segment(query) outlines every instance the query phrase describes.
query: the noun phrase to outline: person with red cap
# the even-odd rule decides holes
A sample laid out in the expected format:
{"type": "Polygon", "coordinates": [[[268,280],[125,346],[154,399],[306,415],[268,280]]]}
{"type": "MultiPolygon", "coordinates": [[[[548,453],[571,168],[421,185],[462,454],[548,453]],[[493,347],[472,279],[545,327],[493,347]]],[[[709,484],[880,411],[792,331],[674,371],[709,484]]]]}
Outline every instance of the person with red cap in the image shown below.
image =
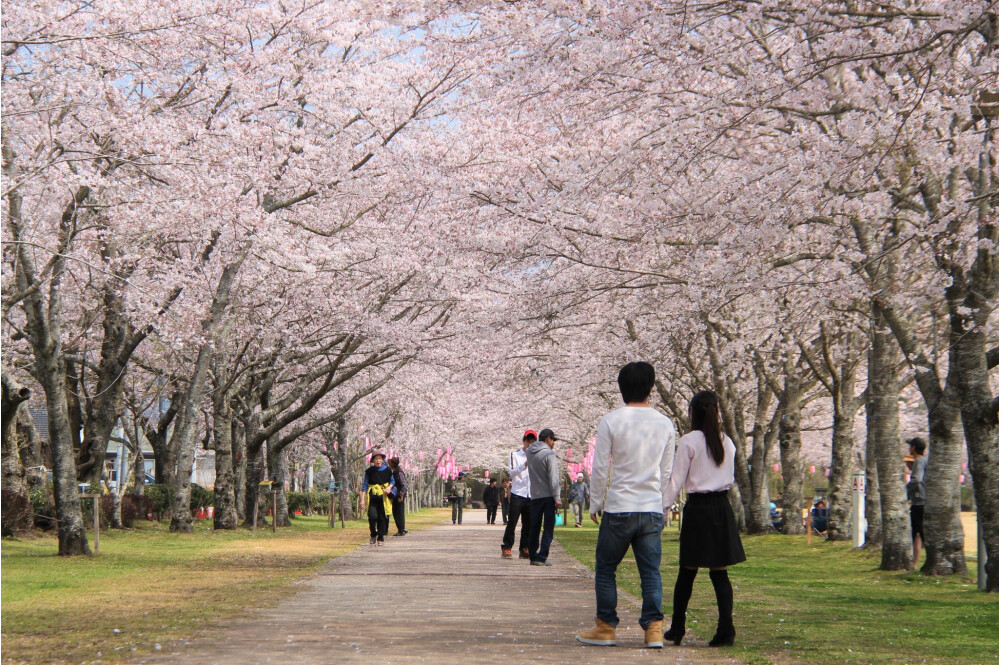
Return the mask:
{"type": "Polygon", "coordinates": [[[511,479],[510,500],[507,523],[501,546],[502,552],[502,558],[512,559],[512,548],[514,541],[514,536],[519,518],[521,522],[521,531],[519,543],[520,558],[530,558],[529,547],[531,497],[529,471],[528,473],[526,450],[537,441],[537,432],[529,428],[523,433],[521,450],[511,452],[509,457],[508,470],[511,479]]]}

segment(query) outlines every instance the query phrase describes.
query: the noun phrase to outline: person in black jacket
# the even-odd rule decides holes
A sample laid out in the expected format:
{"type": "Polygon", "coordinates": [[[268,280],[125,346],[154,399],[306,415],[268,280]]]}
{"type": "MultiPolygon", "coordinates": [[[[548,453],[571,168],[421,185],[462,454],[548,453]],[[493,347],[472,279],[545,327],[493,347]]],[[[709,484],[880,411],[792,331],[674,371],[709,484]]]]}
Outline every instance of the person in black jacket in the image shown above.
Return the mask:
{"type": "Polygon", "coordinates": [[[491,525],[495,523],[499,501],[499,489],[497,485],[496,479],[490,479],[488,487],[484,489],[483,498],[487,514],[487,523],[491,525]]]}
{"type": "Polygon", "coordinates": [[[385,536],[388,531],[389,515],[392,511],[392,499],[395,492],[395,479],[391,470],[384,462],[386,456],[380,452],[373,452],[370,459],[371,466],[365,470],[361,491],[367,495],[370,536],[370,545],[383,545],[385,536]]]}
{"type": "Polygon", "coordinates": [[[403,536],[409,532],[405,527],[406,508],[405,503],[406,496],[408,489],[407,480],[404,472],[400,466],[400,461],[398,457],[393,457],[388,460],[388,465],[392,472],[395,483],[396,493],[393,503],[393,507],[392,514],[397,530],[394,536],[403,536]]]}

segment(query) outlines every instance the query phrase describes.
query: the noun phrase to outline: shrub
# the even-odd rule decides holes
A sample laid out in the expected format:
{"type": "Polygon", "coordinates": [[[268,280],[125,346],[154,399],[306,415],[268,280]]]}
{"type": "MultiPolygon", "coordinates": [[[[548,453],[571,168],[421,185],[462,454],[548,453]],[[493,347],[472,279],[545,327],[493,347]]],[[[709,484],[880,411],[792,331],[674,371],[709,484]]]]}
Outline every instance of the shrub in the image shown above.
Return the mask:
{"type": "Polygon", "coordinates": [[[16,533],[28,530],[32,524],[32,504],[27,496],[13,491],[4,489],[0,501],[0,534],[4,537],[12,536],[16,533]]]}
{"type": "Polygon", "coordinates": [[[57,523],[54,503],[51,492],[51,484],[44,483],[29,489],[29,498],[33,509],[34,517],[33,523],[35,527],[46,531],[56,527],[57,523]]]}
{"type": "Polygon", "coordinates": [[[152,510],[154,519],[158,521],[170,513],[170,506],[172,495],[172,489],[166,485],[156,484],[154,485],[148,485],[144,487],[144,496],[152,502],[152,510]]]}
{"type": "Polygon", "coordinates": [[[194,511],[201,507],[213,506],[215,497],[214,492],[206,489],[192,482],[191,486],[190,505],[190,509],[194,511]]]}

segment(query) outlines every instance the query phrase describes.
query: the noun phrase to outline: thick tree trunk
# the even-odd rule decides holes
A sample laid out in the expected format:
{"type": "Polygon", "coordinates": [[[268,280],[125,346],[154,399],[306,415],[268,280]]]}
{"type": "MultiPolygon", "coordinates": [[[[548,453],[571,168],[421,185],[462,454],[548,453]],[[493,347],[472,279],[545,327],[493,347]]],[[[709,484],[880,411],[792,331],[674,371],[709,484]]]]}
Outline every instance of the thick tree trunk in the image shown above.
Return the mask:
{"type": "Polygon", "coordinates": [[[2,373],[2,421],[2,448],[0,452],[0,471],[2,478],[0,485],[5,490],[13,491],[23,496],[28,497],[28,489],[21,454],[20,438],[16,432],[17,414],[22,405],[30,396],[30,390],[17,382],[3,368],[2,373]]]}
{"type": "Polygon", "coordinates": [[[245,426],[234,418],[232,425],[232,454],[234,474],[233,480],[234,492],[234,501],[237,517],[237,523],[245,522],[247,464],[245,426]]]}
{"type": "Polygon", "coordinates": [[[874,549],[882,546],[883,537],[882,516],[878,474],[878,457],[873,443],[877,436],[877,418],[872,416],[873,410],[869,399],[866,410],[865,484],[866,488],[865,503],[865,518],[867,526],[865,537],[865,547],[874,549]]]}
{"type": "Polygon", "coordinates": [[[912,543],[904,477],[904,467],[899,435],[899,402],[900,386],[896,370],[899,360],[898,347],[878,307],[873,305],[872,340],[869,370],[869,403],[873,438],[868,441],[869,454],[876,455],[882,522],[882,553],[881,570],[909,570],[912,563],[912,543]]]}
{"type": "Polygon", "coordinates": [[[218,386],[216,390],[222,395],[215,395],[213,399],[213,441],[215,453],[215,464],[216,476],[214,488],[214,529],[235,530],[238,525],[238,517],[236,508],[235,481],[232,435],[233,429],[233,420],[228,401],[228,396],[218,386]]]}
{"type": "MultiPolygon", "coordinates": [[[[47,300],[37,276],[33,255],[24,244],[16,245],[17,264],[15,270],[16,287],[24,294],[25,329],[34,355],[33,374],[45,393],[53,468],[53,480],[58,526],[59,554],[65,556],[90,553],[82,517],[79,493],[76,483],[75,455],[66,396],[67,378],[61,343],[61,289],[65,266],[65,257],[74,237],[80,207],[90,194],[89,187],[80,186],[63,211],[59,224],[59,242],[57,252],[49,265],[47,300]]],[[[21,196],[15,189],[8,192],[7,218],[13,241],[25,239],[21,219],[21,196]]],[[[9,183],[16,179],[15,154],[4,138],[3,150],[3,172],[9,183]]]]}
{"type": "MultiPolygon", "coordinates": [[[[247,466],[244,495],[245,499],[245,510],[244,526],[252,526],[255,514],[255,508],[258,504],[261,496],[259,483],[264,480],[266,474],[263,451],[263,445],[255,448],[248,447],[247,454],[247,466]]],[[[267,523],[266,505],[262,509],[257,511],[257,526],[267,523]]]]}
{"type": "Polygon", "coordinates": [[[207,339],[200,345],[194,371],[190,380],[183,410],[175,426],[171,442],[177,457],[176,474],[173,486],[171,531],[189,533],[193,531],[193,520],[190,510],[190,476],[194,461],[196,425],[214,350],[219,344],[223,316],[227,306],[235,277],[247,255],[245,249],[234,261],[226,265],[219,280],[208,318],[201,324],[207,339]]]}
{"type": "Polygon", "coordinates": [[[964,550],[964,531],[961,521],[961,512],[959,476],[961,472],[961,434],[958,403],[951,386],[946,386],[939,401],[928,409],[928,425],[929,431],[928,462],[925,474],[926,498],[924,520],[924,550],[927,558],[920,570],[926,574],[941,575],[967,572],[964,550]]]}
{"type": "Polygon", "coordinates": [[[780,403],[768,424],[766,420],[766,404],[762,412],[759,406],[753,434],[753,449],[751,463],[752,492],[750,517],[748,521],[748,532],[754,534],[768,533],[774,530],[770,515],[770,494],[768,469],[771,462],[771,454],[779,435],[779,428],[777,422],[780,418],[780,403]]]}
{"type": "Polygon", "coordinates": [[[831,465],[830,478],[828,539],[835,541],[846,541],[851,539],[850,526],[850,515],[852,503],[852,477],[854,466],[854,431],[857,413],[863,401],[855,396],[857,366],[853,358],[848,358],[843,363],[835,383],[836,388],[832,397],[834,410],[831,449],[831,465]]]}
{"type": "MultiPolygon", "coordinates": [[[[983,196],[980,203],[979,232],[980,241],[976,259],[968,275],[968,286],[964,291],[965,296],[960,302],[949,290],[950,336],[950,362],[949,383],[952,375],[960,405],[961,419],[967,445],[979,522],[982,528],[986,554],[986,591],[998,592],[998,496],[1000,492],[998,485],[998,420],[997,403],[990,384],[990,372],[986,354],[989,337],[990,316],[996,306],[998,294],[998,231],[990,210],[991,201],[995,201],[995,196],[983,196]]],[[[984,152],[980,163],[979,193],[984,194],[990,190],[989,178],[995,177],[995,167],[990,167],[988,157],[984,152]]],[[[953,286],[964,282],[959,275],[953,275],[953,286]]],[[[996,191],[995,180],[991,190],[996,191]]]]}
{"type": "MultiPolygon", "coordinates": [[[[283,527],[292,525],[288,515],[287,500],[285,488],[287,476],[285,449],[277,451],[269,450],[268,455],[268,465],[269,475],[272,482],[271,491],[275,493],[276,502],[272,502],[272,506],[276,506],[276,512],[274,516],[276,526],[283,527]]],[[[275,436],[271,441],[277,440],[275,436]]]]}
{"type": "Polygon", "coordinates": [[[786,374],[781,407],[782,411],[779,421],[779,443],[783,482],[781,531],[785,534],[800,534],[804,532],[801,514],[803,499],[802,490],[804,475],[803,463],[801,453],[801,409],[802,391],[800,378],[793,372],[786,374]]]}

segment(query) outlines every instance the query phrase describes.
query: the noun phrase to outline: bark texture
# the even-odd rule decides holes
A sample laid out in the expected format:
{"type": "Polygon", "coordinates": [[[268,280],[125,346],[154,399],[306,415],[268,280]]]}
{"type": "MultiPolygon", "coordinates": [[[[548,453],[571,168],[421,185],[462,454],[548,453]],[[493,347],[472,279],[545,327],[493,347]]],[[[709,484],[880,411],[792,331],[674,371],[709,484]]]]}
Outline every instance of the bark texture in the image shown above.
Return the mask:
{"type": "Polygon", "coordinates": [[[903,473],[904,469],[899,434],[899,401],[900,387],[897,371],[899,356],[898,347],[877,306],[873,312],[869,374],[869,401],[871,429],[868,444],[869,453],[876,456],[882,524],[882,553],[881,570],[909,570],[912,562],[912,545],[909,514],[903,473]]]}

